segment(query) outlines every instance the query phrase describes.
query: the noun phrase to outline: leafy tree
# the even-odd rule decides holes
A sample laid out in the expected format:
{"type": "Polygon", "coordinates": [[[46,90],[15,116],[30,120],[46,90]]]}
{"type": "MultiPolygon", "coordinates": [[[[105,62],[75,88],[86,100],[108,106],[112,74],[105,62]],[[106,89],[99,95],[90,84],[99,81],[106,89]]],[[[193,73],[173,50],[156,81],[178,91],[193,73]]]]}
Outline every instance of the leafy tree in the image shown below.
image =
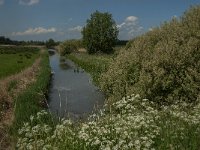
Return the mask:
{"type": "Polygon", "coordinates": [[[81,49],[82,45],[82,41],[80,40],[69,40],[65,41],[59,44],[59,50],[62,56],[63,55],[70,54],[72,52],[77,52],[80,47],[81,49]]]}
{"type": "Polygon", "coordinates": [[[56,42],[52,39],[51,38],[47,41],[46,42],[46,46],[47,48],[51,48],[55,46],[56,46],[56,42]]]}
{"type": "Polygon", "coordinates": [[[118,30],[115,22],[112,18],[112,15],[108,13],[102,13],[98,11],[97,11],[92,14],[91,13],[91,18],[87,20],[87,24],[86,25],[83,29],[82,33],[83,37],[83,42],[88,51],[88,53],[95,53],[100,51],[103,52],[108,53],[112,52],[114,46],[117,40],[118,30]]]}

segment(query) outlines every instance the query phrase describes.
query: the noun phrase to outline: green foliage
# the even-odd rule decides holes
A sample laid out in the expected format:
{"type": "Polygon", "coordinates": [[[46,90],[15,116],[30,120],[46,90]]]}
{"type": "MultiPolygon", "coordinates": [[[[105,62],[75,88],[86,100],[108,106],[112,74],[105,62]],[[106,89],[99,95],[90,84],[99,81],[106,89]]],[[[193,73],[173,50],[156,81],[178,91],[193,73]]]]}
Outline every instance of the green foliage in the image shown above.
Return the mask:
{"type": "Polygon", "coordinates": [[[118,31],[116,25],[115,21],[112,19],[112,15],[108,13],[102,13],[97,11],[92,14],[91,13],[91,18],[87,20],[87,23],[82,32],[83,36],[83,41],[89,53],[103,52],[108,53],[112,52],[114,46],[117,40],[118,31]]]}
{"type": "Polygon", "coordinates": [[[55,41],[54,40],[50,38],[47,42],[46,40],[46,47],[48,48],[52,48],[57,45],[55,41]]]}
{"type": "Polygon", "coordinates": [[[38,48],[28,47],[0,47],[0,61],[1,59],[0,68],[0,78],[3,78],[10,75],[17,73],[31,65],[32,65],[36,58],[38,58],[39,54],[39,50],[38,48]]]}
{"type": "Polygon", "coordinates": [[[79,48],[82,48],[83,46],[82,41],[80,40],[68,40],[64,42],[59,45],[59,50],[61,55],[71,54],[69,53],[73,52],[77,52],[79,48]]]}
{"type": "Polygon", "coordinates": [[[71,60],[86,71],[90,73],[95,84],[99,85],[99,79],[102,73],[107,71],[108,66],[110,61],[112,58],[112,56],[106,55],[91,55],[80,53],[73,53],[69,55],[67,55],[67,58],[71,60]]]}
{"type": "Polygon", "coordinates": [[[8,86],[8,89],[6,89],[10,92],[12,89],[16,89],[18,83],[17,80],[11,80],[8,86]]]}
{"type": "Polygon", "coordinates": [[[141,36],[134,39],[131,43],[129,42],[125,50],[121,52],[111,64],[108,72],[103,75],[101,81],[101,86],[112,99],[116,100],[130,93],[138,93],[143,97],[155,101],[160,105],[165,104],[167,105],[183,101],[190,102],[195,102],[200,97],[200,74],[199,70],[200,66],[200,19],[200,6],[195,6],[186,11],[185,14],[179,19],[174,18],[169,22],[165,22],[160,28],[156,28],[149,32],[141,36]]]}

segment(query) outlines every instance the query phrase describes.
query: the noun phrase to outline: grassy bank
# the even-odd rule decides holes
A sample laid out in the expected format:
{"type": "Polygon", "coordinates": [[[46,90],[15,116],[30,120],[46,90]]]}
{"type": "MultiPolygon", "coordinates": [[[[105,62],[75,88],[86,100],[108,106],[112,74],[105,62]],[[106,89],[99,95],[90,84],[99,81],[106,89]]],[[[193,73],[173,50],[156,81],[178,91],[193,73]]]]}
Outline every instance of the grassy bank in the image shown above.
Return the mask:
{"type": "Polygon", "coordinates": [[[1,140],[0,144],[0,148],[5,149],[11,149],[13,142],[11,134],[15,136],[19,127],[23,124],[23,121],[26,121],[30,116],[32,114],[39,111],[46,106],[44,99],[45,99],[44,95],[47,90],[48,85],[50,76],[50,70],[49,66],[48,53],[44,50],[39,50],[38,48],[30,47],[2,47],[0,57],[2,62],[1,67],[1,71],[0,69],[2,79],[0,81],[0,140],[1,140]]]}
{"type": "Polygon", "coordinates": [[[72,61],[83,69],[91,75],[94,83],[98,85],[99,85],[99,81],[100,75],[104,72],[106,72],[109,65],[109,62],[113,59],[114,55],[108,55],[104,54],[100,55],[90,55],[86,53],[72,53],[68,55],[65,56],[69,59],[72,60],[72,61]]]}
{"type": "Polygon", "coordinates": [[[39,55],[39,50],[38,48],[24,47],[0,47],[0,61],[1,59],[0,68],[0,79],[10,75],[16,74],[17,73],[32,65],[33,63],[39,55]]]}
{"type": "Polygon", "coordinates": [[[49,82],[50,80],[50,73],[49,60],[47,52],[46,52],[42,54],[41,54],[40,71],[37,76],[36,78],[36,82],[35,82],[28,87],[25,91],[18,96],[16,100],[15,113],[15,117],[14,121],[13,126],[14,131],[17,131],[18,128],[22,126],[23,122],[25,122],[29,119],[31,115],[34,115],[39,111],[45,108],[43,107],[46,106],[46,101],[45,94],[47,94],[49,82]]]}

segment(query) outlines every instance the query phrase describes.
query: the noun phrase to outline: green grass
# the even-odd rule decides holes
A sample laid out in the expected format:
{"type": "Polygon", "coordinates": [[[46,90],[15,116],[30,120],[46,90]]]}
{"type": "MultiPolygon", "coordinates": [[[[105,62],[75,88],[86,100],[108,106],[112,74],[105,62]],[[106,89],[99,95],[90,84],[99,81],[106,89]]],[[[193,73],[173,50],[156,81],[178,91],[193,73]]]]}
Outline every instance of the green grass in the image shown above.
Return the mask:
{"type": "Polygon", "coordinates": [[[28,48],[24,48],[23,47],[24,51],[18,51],[15,49],[20,49],[15,47],[12,48],[8,47],[3,47],[5,48],[0,47],[0,62],[1,60],[0,67],[0,79],[1,79],[10,75],[15,74],[32,65],[36,58],[38,58],[39,54],[39,50],[37,48],[35,49],[31,48],[31,49],[27,47],[28,48]]]}
{"type": "Polygon", "coordinates": [[[68,55],[66,55],[67,58],[71,60],[91,75],[95,84],[99,85],[99,78],[102,73],[106,71],[109,65],[110,60],[112,60],[114,56],[115,55],[108,55],[104,54],[98,55],[91,55],[84,53],[72,53],[68,55]]]}
{"type": "MultiPolygon", "coordinates": [[[[39,111],[43,109],[44,109],[44,105],[46,104],[44,100],[45,100],[45,93],[46,95],[48,91],[48,87],[50,79],[50,71],[49,60],[47,52],[44,53],[46,54],[42,54],[42,57],[40,67],[40,71],[36,79],[36,82],[35,82],[31,85],[22,93],[17,97],[16,102],[15,112],[15,117],[14,122],[12,128],[12,133],[13,131],[15,135],[17,131],[23,124],[23,123],[28,121],[31,115],[34,115],[39,111]]],[[[46,119],[47,122],[49,118],[47,119],[46,117],[47,121],[46,119]]]]}
{"type": "Polygon", "coordinates": [[[17,84],[18,84],[17,80],[13,80],[9,82],[8,89],[7,89],[9,93],[12,89],[16,89],[17,88],[17,84]]]}

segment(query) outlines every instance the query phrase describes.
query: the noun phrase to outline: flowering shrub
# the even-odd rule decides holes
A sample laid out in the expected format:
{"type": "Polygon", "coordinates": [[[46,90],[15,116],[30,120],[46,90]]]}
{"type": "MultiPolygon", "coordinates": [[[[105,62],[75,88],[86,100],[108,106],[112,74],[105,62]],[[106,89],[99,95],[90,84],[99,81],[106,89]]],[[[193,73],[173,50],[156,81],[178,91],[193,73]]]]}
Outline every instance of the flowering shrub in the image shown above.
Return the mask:
{"type": "Polygon", "coordinates": [[[141,99],[139,95],[132,95],[121,99],[121,100],[110,105],[105,104],[104,108],[100,110],[98,114],[94,114],[89,117],[87,122],[76,125],[70,120],[66,120],[64,119],[54,127],[45,124],[40,121],[40,119],[43,115],[47,115],[45,111],[39,112],[36,117],[30,116],[30,123],[25,123],[23,127],[19,131],[19,137],[17,145],[18,149],[59,149],[81,150],[79,149],[88,150],[93,149],[100,150],[98,149],[107,150],[131,150],[133,149],[138,150],[142,149],[146,150],[151,149],[151,150],[158,149],[198,149],[200,145],[200,102],[196,105],[188,105],[187,103],[175,104],[171,106],[164,106],[158,109],[157,108],[157,104],[146,99],[141,99]],[[39,122],[36,125],[35,122],[39,122]]]}

